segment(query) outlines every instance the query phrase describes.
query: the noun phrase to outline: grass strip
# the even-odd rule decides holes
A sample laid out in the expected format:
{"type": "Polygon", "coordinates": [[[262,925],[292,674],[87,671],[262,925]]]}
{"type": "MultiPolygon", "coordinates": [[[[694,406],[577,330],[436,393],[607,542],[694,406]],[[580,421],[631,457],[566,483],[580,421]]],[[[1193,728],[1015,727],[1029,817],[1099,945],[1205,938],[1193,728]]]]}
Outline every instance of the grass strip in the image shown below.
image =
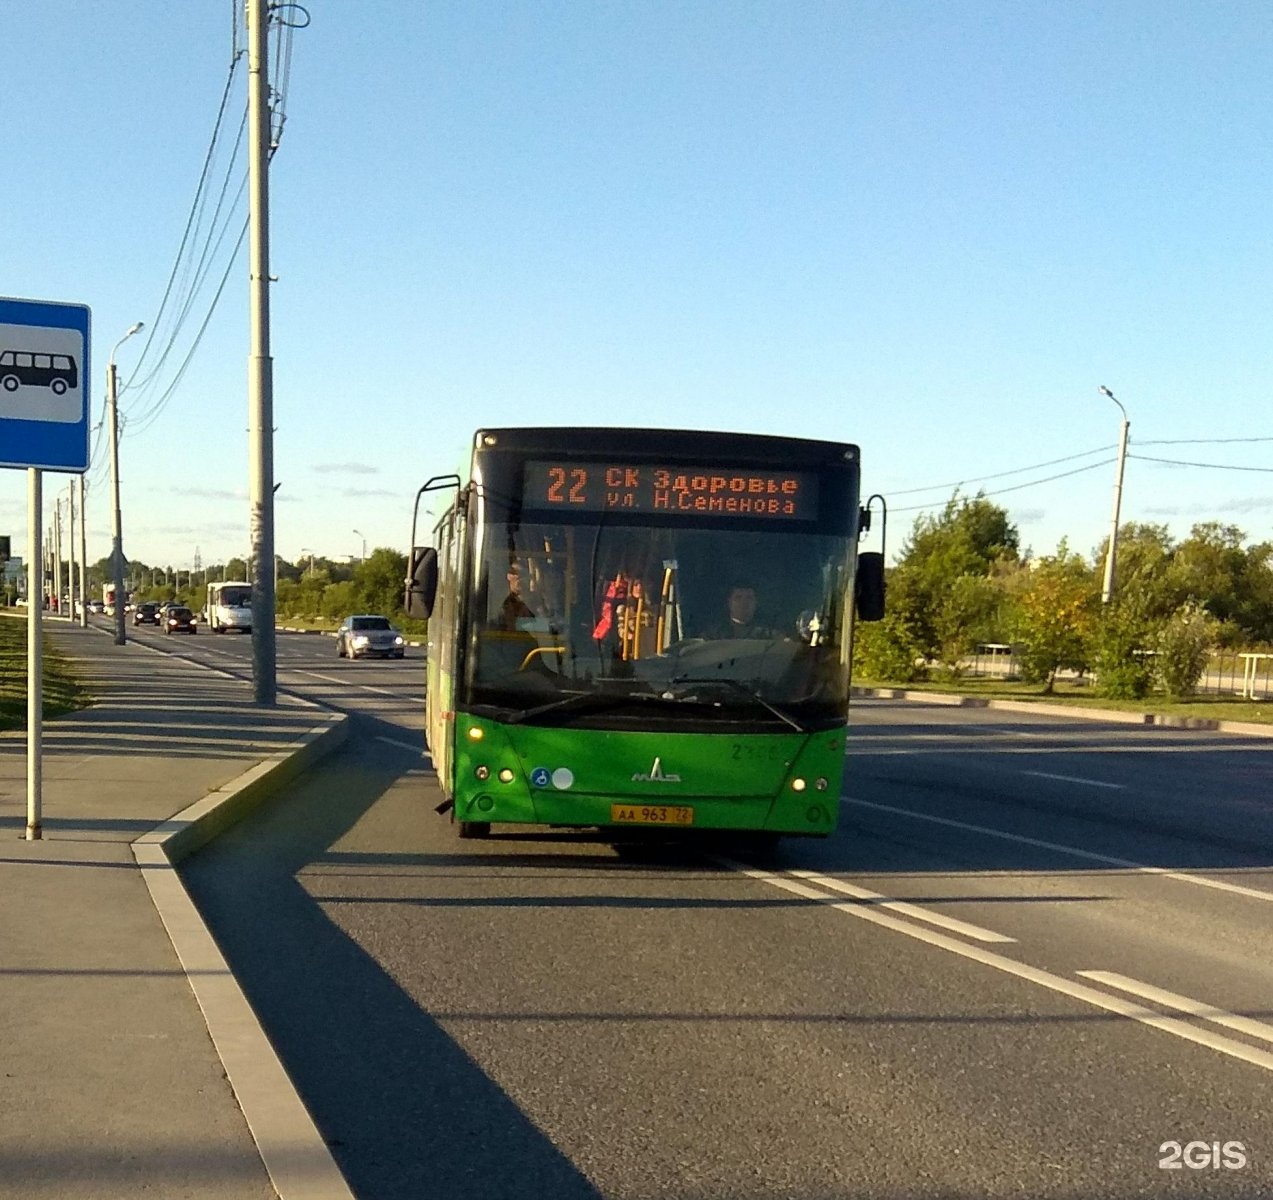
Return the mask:
{"type": "Polygon", "coordinates": [[[1078,708],[1118,711],[1210,720],[1246,722],[1254,724],[1273,724],[1273,698],[1249,700],[1218,694],[1199,694],[1186,700],[1172,701],[1160,695],[1137,700],[1120,700],[1093,695],[1090,687],[1057,680],[1052,693],[1044,693],[1043,685],[984,678],[966,678],[948,681],[930,681],[902,684],[854,678],[855,686],[871,689],[915,691],[975,697],[990,700],[1005,700],[1063,705],[1078,708]]]}
{"type": "MultiPolygon", "coordinates": [[[[27,715],[27,654],[28,620],[24,609],[13,613],[0,613],[0,730],[25,729],[27,715]]],[[[94,698],[75,676],[66,659],[53,649],[46,636],[43,647],[43,714],[46,719],[81,709],[92,703],[94,698]]]]}

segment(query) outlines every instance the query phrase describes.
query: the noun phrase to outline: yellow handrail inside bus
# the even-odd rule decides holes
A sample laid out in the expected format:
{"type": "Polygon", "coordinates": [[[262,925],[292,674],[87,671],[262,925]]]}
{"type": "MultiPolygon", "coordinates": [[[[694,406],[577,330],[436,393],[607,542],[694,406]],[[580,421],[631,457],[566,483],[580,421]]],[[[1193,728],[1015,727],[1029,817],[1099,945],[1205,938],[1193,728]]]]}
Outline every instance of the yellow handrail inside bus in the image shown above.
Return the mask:
{"type": "Polygon", "coordinates": [[[544,647],[537,647],[528,652],[520,665],[519,670],[525,670],[537,656],[549,654],[563,655],[566,651],[566,646],[546,646],[544,647]]]}

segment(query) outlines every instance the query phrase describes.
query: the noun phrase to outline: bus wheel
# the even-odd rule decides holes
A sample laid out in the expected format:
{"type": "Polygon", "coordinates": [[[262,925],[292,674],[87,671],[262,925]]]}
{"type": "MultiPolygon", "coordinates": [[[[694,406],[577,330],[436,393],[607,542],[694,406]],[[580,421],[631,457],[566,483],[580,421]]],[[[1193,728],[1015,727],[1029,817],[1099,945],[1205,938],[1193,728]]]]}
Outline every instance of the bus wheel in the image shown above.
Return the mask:
{"type": "Polygon", "coordinates": [[[490,833],[490,822],[470,822],[462,821],[457,823],[459,831],[458,836],[462,839],[476,839],[487,838],[490,833]]]}

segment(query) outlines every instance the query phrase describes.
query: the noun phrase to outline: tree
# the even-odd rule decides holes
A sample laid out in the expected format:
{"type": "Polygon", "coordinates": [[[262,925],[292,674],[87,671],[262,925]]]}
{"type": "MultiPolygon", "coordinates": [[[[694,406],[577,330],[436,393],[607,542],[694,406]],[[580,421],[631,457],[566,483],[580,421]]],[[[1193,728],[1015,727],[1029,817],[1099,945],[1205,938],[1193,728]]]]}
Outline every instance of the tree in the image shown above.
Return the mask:
{"type": "Polygon", "coordinates": [[[1014,602],[1014,633],[1023,646],[1022,676],[1029,681],[1044,683],[1044,693],[1052,693],[1057,672],[1061,669],[1086,670],[1088,663],[1088,643],[1098,599],[1094,574],[1078,555],[1070,553],[1063,540],[1054,556],[1042,558],[1019,577],[1014,602]]]}
{"type": "Polygon", "coordinates": [[[1229,629],[1224,640],[1231,642],[1268,640],[1273,634],[1273,572],[1270,568],[1270,546],[1262,544],[1248,551],[1243,548],[1245,534],[1235,526],[1208,522],[1193,526],[1190,537],[1178,547],[1174,565],[1181,598],[1193,598],[1229,629]]]}
{"type": "Polygon", "coordinates": [[[337,619],[362,610],[355,584],[350,579],[328,585],[323,592],[321,604],[321,615],[337,619]]]}
{"type": "Polygon", "coordinates": [[[396,614],[402,611],[406,559],[404,555],[388,548],[378,548],[355,568],[353,583],[364,611],[373,613],[396,614]]]}
{"type": "Polygon", "coordinates": [[[973,653],[979,643],[996,641],[1004,605],[1004,591],[996,580],[988,576],[964,574],[954,579],[940,603],[933,623],[938,645],[938,656],[945,669],[952,675],[958,675],[961,661],[973,653]]]}
{"type": "Polygon", "coordinates": [[[939,516],[918,516],[890,579],[890,608],[896,599],[907,606],[904,627],[918,642],[925,659],[939,658],[951,665],[970,650],[978,639],[987,637],[996,607],[990,589],[976,583],[960,583],[962,579],[986,580],[996,568],[1019,562],[1019,536],[1004,510],[978,494],[974,499],[961,499],[956,492],[939,516]]]}
{"type": "Polygon", "coordinates": [[[897,682],[915,682],[927,676],[926,655],[919,623],[917,597],[905,575],[895,570],[888,580],[888,601],[883,619],[877,622],[857,622],[854,627],[854,671],[866,679],[897,682]]]}
{"type": "MultiPolygon", "coordinates": [[[[1119,598],[1134,594],[1141,600],[1146,619],[1164,619],[1177,608],[1184,598],[1175,564],[1176,545],[1165,525],[1129,523],[1119,529],[1114,597],[1119,598]]],[[[1106,538],[1093,554],[1094,571],[1099,575],[1103,573],[1108,543],[1106,538]]]]}

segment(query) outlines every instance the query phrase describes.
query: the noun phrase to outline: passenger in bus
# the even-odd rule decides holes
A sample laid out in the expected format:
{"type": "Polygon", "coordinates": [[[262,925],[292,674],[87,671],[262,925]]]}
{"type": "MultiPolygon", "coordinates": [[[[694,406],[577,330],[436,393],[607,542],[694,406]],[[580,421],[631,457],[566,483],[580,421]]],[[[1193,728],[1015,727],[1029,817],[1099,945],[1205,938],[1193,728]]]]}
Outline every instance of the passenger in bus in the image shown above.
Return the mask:
{"type": "Polygon", "coordinates": [[[511,562],[506,575],[509,591],[501,606],[499,624],[501,630],[516,631],[520,620],[534,617],[534,613],[522,598],[522,580],[520,566],[515,562],[511,562]]]}
{"type": "Polygon", "coordinates": [[[749,638],[773,638],[775,631],[757,621],[757,597],[755,587],[748,581],[738,581],[731,586],[726,598],[727,617],[707,635],[716,639],[749,638]]]}

